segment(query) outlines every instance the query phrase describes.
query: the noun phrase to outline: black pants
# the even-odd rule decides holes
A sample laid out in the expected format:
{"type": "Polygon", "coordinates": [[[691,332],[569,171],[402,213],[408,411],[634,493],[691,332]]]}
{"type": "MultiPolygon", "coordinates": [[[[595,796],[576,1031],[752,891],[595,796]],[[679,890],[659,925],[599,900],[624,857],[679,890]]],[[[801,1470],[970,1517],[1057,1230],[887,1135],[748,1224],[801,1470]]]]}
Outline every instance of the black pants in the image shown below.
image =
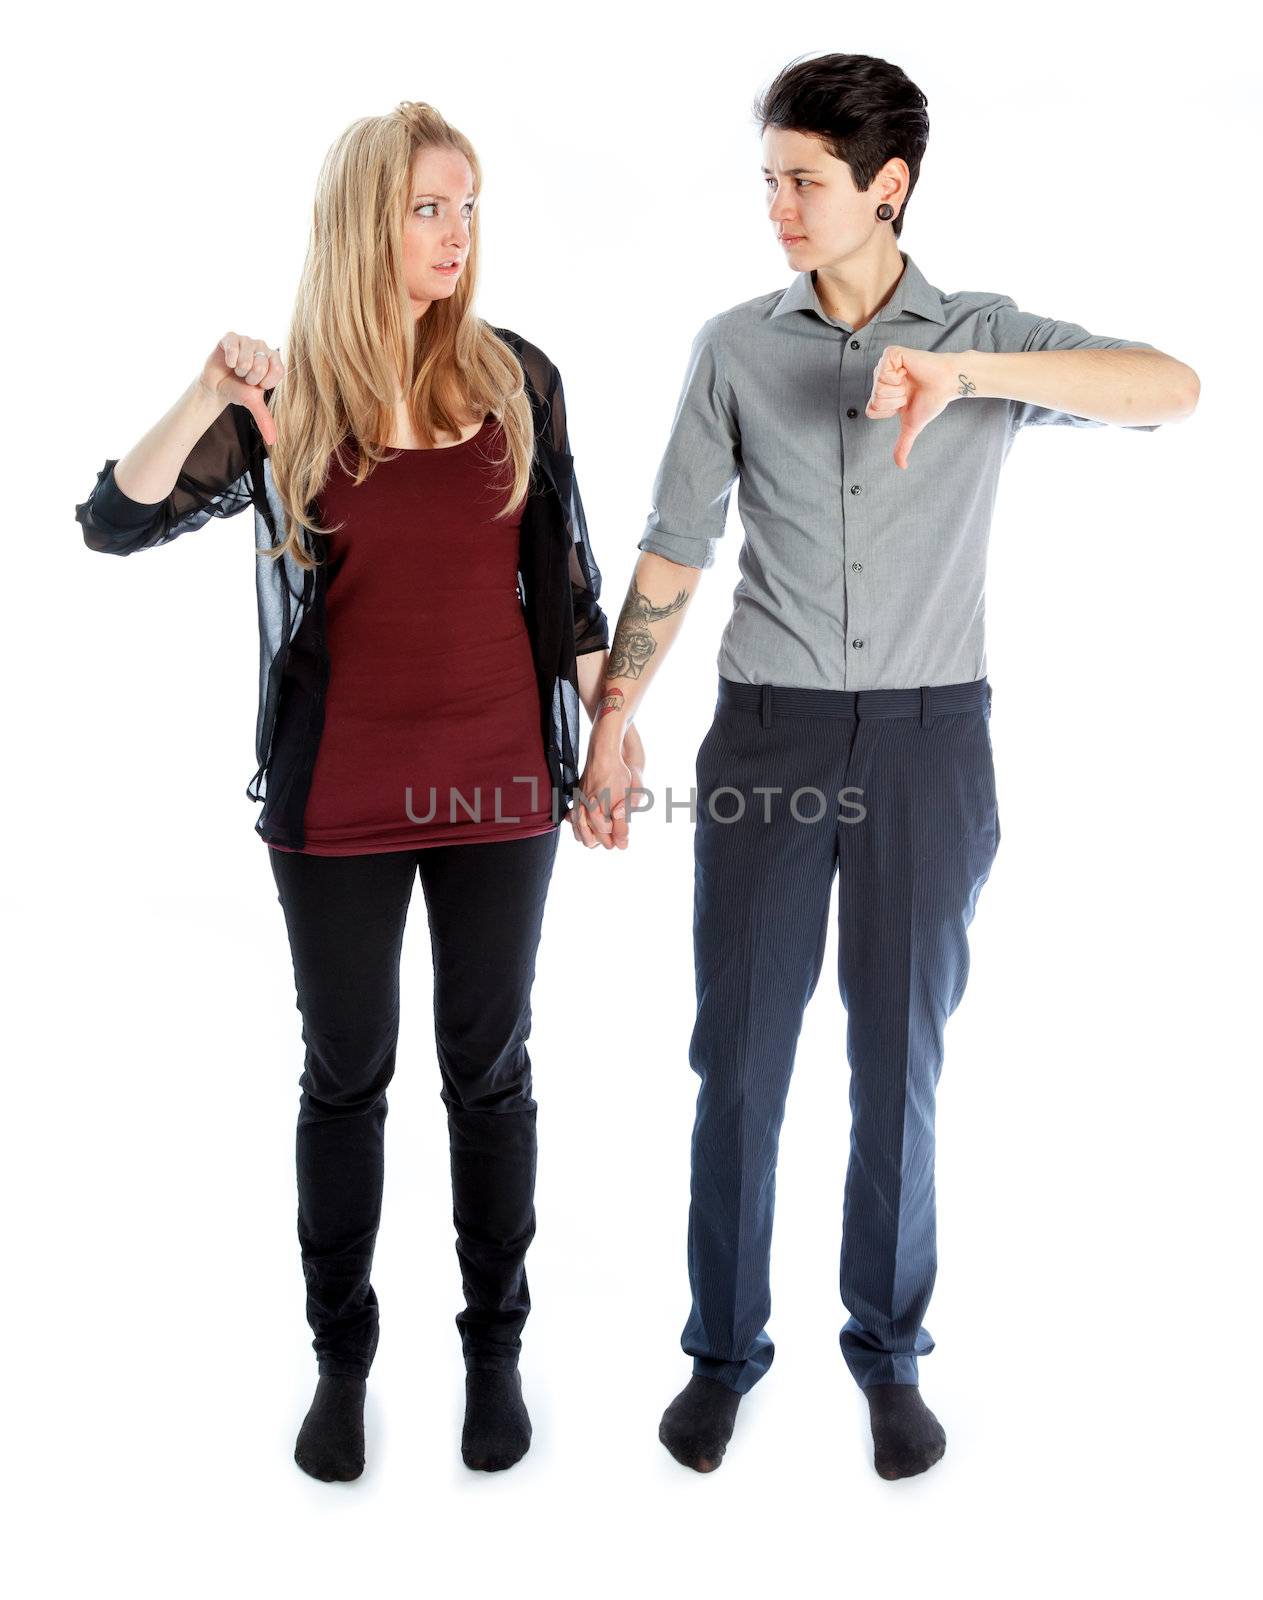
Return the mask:
{"type": "Polygon", "coordinates": [[[298,1233],[319,1374],[368,1375],[379,1338],[379,1309],[370,1274],[383,1194],[386,1089],[394,1073],[399,1023],[399,971],[403,933],[415,876],[419,871],[428,914],[433,958],[435,1035],[448,1123],[457,1253],[466,1307],[456,1318],[466,1365],[513,1367],[530,1305],[524,1258],[535,1231],[536,1111],[527,1046],[536,955],[559,830],[539,836],[342,857],[326,857],[268,849],[286,921],[306,1049],[297,1126],[298,1233]]]}

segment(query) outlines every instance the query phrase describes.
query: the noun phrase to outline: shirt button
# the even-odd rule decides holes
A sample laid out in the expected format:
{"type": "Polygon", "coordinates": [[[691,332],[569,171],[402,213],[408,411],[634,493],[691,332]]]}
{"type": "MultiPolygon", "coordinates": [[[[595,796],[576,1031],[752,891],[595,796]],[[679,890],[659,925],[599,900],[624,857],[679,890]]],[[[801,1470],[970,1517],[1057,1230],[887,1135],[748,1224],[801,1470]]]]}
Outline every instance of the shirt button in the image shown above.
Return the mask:
{"type": "Polygon", "coordinates": [[[850,492],[855,495],[862,493],[862,486],[853,483],[850,487],[850,492]]]}
{"type": "Polygon", "coordinates": [[[848,418],[853,418],[857,416],[857,409],[852,407],[853,408],[848,408],[846,414],[848,418]]]}
{"type": "Polygon", "coordinates": [[[860,639],[852,640],[852,646],[857,649],[862,648],[864,640],[860,639]]]}
{"type": "Polygon", "coordinates": [[[862,570],[862,563],[855,561],[852,564],[852,570],[858,572],[862,570]]]}
{"type": "Polygon", "coordinates": [[[859,341],[852,339],[850,342],[850,348],[855,349],[860,348],[859,341]]]}

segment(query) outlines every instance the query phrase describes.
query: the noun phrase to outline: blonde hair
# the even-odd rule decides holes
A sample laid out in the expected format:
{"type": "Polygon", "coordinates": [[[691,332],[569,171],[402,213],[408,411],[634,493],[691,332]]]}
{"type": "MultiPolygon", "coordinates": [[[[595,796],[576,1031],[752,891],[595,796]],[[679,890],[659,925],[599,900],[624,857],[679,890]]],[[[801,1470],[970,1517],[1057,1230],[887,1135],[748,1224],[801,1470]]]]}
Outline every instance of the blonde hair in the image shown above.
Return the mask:
{"type": "Polygon", "coordinates": [[[311,503],[324,485],[332,457],[349,441],[357,459],[345,468],[359,485],[390,448],[377,443],[394,431],[396,406],[404,398],[417,436],[432,444],[438,431],[461,433],[470,413],[497,417],[509,450],[495,465],[511,465],[508,499],[496,517],[508,517],[525,501],[535,445],[532,415],[521,366],[512,350],[472,311],[478,268],[479,228],[477,207],[472,214],[467,262],[452,296],[432,302],[420,319],[413,314],[403,273],[403,229],[412,204],[412,166],[418,149],[451,148],[466,156],[473,173],[475,196],[481,188],[481,168],[471,143],[427,103],[403,101],[389,114],[357,120],[334,142],[322,164],[316,189],[310,238],[286,341],[286,374],[268,399],[278,436],[269,453],[273,484],[284,513],[284,539],[265,553],[278,558],[287,552],[304,569],[319,564],[308,555],[303,529],[328,534],[311,516],[311,503]]]}

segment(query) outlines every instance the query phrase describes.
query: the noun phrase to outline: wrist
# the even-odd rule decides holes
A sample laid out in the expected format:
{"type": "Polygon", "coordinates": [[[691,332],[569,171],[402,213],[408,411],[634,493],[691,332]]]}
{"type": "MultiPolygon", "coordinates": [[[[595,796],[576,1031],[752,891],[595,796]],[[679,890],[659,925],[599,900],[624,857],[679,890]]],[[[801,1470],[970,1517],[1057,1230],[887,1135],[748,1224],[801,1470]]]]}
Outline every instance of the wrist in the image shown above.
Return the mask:
{"type": "Polygon", "coordinates": [[[611,710],[603,713],[598,704],[591,731],[591,744],[598,749],[610,749],[616,752],[621,749],[622,741],[629,721],[625,713],[611,710]]]}
{"type": "Polygon", "coordinates": [[[988,386],[994,382],[994,373],[989,365],[987,353],[972,349],[950,353],[947,357],[951,364],[952,380],[952,399],[991,398],[994,391],[988,386]]]}
{"type": "Polygon", "coordinates": [[[595,737],[599,735],[603,741],[621,742],[622,735],[629,720],[625,693],[620,685],[602,682],[601,691],[592,710],[593,733],[595,737]]]}
{"type": "Polygon", "coordinates": [[[191,383],[185,393],[184,400],[189,409],[200,416],[204,416],[208,424],[221,414],[230,402],[216,391],[207,385],[202,377],[198,376],[191,383]]]}

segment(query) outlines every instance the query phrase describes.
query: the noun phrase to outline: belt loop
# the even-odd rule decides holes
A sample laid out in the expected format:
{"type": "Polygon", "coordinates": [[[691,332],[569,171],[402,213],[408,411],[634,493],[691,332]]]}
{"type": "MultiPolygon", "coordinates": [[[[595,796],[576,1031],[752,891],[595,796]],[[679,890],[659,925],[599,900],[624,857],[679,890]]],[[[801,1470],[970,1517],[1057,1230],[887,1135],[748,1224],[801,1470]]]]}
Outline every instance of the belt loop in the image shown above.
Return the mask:
{"type": "Polygon", "coordinates": [[[770,727],[772,723],[772,685],[764,682],[761,686],[760,705],[760,715],[761,725],[765,728],[770,727]]]}
{"type": "Polygon", "coordinates": [[[929,726],[931,719],[929,687],[922,684],[920,691],[921,700],[920,719],[920,724],[923,728],[929,726]]]}

